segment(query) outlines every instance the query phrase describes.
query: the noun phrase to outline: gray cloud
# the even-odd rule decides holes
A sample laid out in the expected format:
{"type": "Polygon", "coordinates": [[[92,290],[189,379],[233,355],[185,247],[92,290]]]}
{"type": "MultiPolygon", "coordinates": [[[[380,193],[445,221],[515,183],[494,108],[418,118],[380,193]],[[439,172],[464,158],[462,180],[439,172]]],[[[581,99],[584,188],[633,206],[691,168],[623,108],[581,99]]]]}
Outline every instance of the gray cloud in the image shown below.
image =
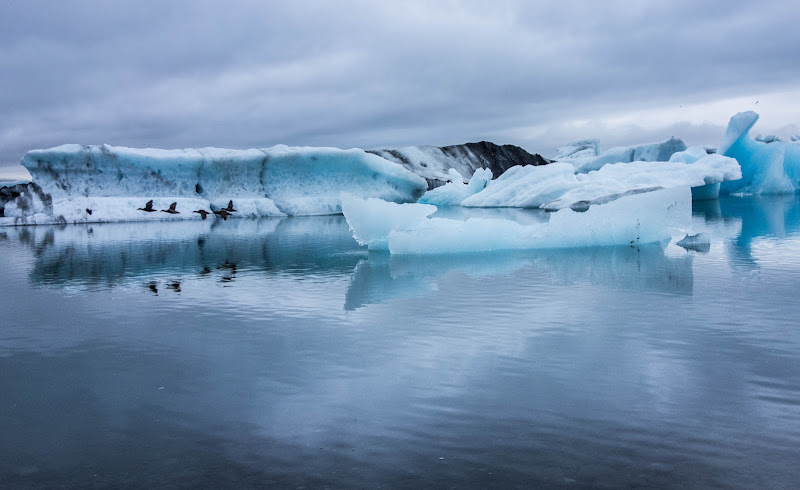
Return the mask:
{"type": "Polygon", "coordinates": [[[5,2],[0,12],[0,177],[19,171],[18,161],[27,150],[72,142],[172,148],[200,146],[261,147],[277,144],[369,147],[420,144],[449,144],[481,139],[517,144],[547,154],[571,139],[600,136],[606,146],[679,136],[691,142],[717,143],[728,117],[738,110],[758,109],[764,119],[778,126],[793,122],[776,117],[780,111],[800,74],[798,59],[800,6],[778,2],[627,2],[495,2],[311,2],[156,2],[139,0],[110,2],[5,2]],[[706,115],[669,120],[665,108],[766,96],[760,107],[720,106],[706,115]],[[646,111],[665,114],[663,122],[641,125],[633,115],[646,111]],[[609,125],[609,117],[625,120],[623,124],[609,125]]]}

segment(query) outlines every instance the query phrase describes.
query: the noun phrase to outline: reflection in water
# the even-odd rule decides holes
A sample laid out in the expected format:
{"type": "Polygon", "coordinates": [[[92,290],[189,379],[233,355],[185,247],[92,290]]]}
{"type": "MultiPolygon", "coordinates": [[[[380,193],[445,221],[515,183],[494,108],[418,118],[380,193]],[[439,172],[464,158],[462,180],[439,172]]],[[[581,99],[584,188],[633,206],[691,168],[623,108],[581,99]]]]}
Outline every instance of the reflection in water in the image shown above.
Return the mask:
{"type": "Polygon", "coordinates": [[[372,253],[358,264],[352,278],[345,302],[345,309],[349,310],[399,297],[418,297],[437,289],[436,280],[456,270],[476,278],[487,276],[506,275],[525,267],[527,275],[540,276],[547,273],[552,284],[567,286],[583,280],[599,286],[687,295],[692,295],[692,255],[673,258],[667,257],[659,244],[638,247],[598,247],[583,249],[544,250],[452,255],[407,255],[393,256],[383,253],[372,253]]]}
{"type": "Polygon", "coordinates": [[[722,233],[727,236],[725,244],[732,268],[743,270],[756,270],[758,266],[753,256],[752,248],[753,242],[764,237],[781,238],[796,235],[800,232],[800,195],[758,196],[746,197],[724,196],[717,200],[693,202],[693,215],[697,218],[702,218],[712,230],[733,229],[733,232],[722,233]]]}
{"type": "Polygon", "coordinates": [[[182,279],[209,277],[226,286],[233,286],[239,271],[281,274],[336,276],[352,275],[344,303],[347,310],[397,297],[419,297],[436,288],[436,280],[456,270],[473,277],[504,275],[527,267],[532,274],[548,273],[553,284],[566,285],[585,280],[597,285],[690,295],[692,291],[692,256],[666,258],[660,245],[449,255],[445,256],[392,256],[382,253],[368,253],[354,242],[343,216],[286,219],[234,220],[213,228],[206,222],[173,222],[16,228],[18,240],[33,250],[35,261],[29,277],[34,284],[108,287],[133,281],[141,282],[154,294],[168,290],[180,293],[182,279]]]}
{"type": "MultiPolygon", "coordinates": [[[[154,277],[163,278],[177,275],[210,276],[223,283],[234,282],[238,270],[257,270],[275,274],[305,274],[311,272],[323,274],[349,273],[360,258],[361,252],[341,215],[293,219],[232,220],[213,226],[206,222],[171,222],[100,224],[57,227],[24,227],[8,229],[22,243],[26,244],[34,253],[35,263],[29,277],[34,284],[111,287],[129,280],[154,277]]],[[[180,289],[180,279],[170,279],[164,286],[176,291],[180,289]]],[[[155,286],[154,280],[147,283],[151,291],[155,286]]]]}
{"type": "Polygon", "coordinates": [[[800,284],[799,205],[795,199],[729,199],[695,205],[694,226],[711,236],[711,252],[702,255],[672,245],[418,257],[369,253],[355,243],[342,217],[233,220],[217,223],[154,223],[1,229],[0,234],[0,277],[7,286],[0,298],[0,487],[106,486],[454,487],[793,487],[800,478],[796,460],[800,439],[800,335],[796,286],[800,284]],[[759,268],[759,274],[740,274],[745,259],[759,268]]]}

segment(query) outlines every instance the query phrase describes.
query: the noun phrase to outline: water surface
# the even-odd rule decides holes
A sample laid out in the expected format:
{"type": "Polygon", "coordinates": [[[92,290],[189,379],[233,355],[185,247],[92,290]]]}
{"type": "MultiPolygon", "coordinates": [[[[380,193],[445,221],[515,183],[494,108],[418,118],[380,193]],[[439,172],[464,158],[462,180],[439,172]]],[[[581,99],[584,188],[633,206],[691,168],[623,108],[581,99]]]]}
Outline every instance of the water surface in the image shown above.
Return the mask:
{"type": "MultiPolygon", "coordinates": [[[[800,311],[800,198],[731,198],[694,204],[694,228],[713,237],[708,253],[687,251],[674,245],[418,257],[369,253],[354,241],[343,217],[0,228],[0,313],[0,487],[201,485],[315,487],[528,487],[532,486],[795,487],[800,480],[800,311]]],[[[522,218],[532,222],[544,218],[532,212],[522,218]]]]}

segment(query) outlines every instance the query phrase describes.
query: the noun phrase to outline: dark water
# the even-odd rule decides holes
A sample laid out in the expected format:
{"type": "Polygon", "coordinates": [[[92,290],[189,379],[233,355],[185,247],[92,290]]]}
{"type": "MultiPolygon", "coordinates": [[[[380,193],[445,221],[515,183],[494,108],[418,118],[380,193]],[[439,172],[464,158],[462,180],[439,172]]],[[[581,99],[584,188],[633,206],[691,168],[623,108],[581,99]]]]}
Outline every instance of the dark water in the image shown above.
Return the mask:
{"type": "Polygon", "coordinates": [[[135,224],[0,229],[0,487],[118,486],[443,487],[798,487],[800,472],[800,199],[791,196],[757,199],[731,198],[694,205],[694,227],[713,237],[708,253],[690,252],[674,245],[414,258],[368,253],[354,242],[342,217],[291,218],[282,220],[135,224]]]}

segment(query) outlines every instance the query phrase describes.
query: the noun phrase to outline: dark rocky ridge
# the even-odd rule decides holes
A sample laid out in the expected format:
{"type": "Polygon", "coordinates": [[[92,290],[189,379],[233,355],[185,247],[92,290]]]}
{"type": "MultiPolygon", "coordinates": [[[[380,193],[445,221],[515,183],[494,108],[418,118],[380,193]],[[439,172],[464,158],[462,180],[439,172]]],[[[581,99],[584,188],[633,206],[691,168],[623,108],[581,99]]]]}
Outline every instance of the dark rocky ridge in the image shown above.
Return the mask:
{"type": "Polygon", "coordinates": [[[367,150],[369,152],[401,165],[426,179],[429,190],[442,185],[448,181],[447,169],[454,168],[464,177],[469,179],[477,168],[489,168],[495,179],[511,167],[519,165],[545,165],[553,162],[537,154],[532,154],[517,146],[511,145],[498,145],[491,142],[482,141],[475,143],[470,143],[440,147],[413,147],[367,150]]]}

